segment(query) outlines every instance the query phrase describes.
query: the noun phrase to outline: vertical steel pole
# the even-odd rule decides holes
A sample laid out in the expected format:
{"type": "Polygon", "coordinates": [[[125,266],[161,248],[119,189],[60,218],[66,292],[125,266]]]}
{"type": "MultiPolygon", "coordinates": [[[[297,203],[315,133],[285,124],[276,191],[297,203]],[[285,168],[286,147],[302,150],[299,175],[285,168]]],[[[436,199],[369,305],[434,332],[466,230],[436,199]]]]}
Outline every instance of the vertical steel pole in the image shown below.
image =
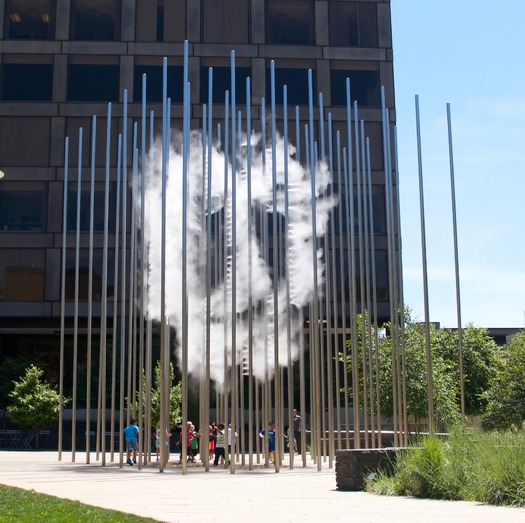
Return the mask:
{"type": "Polygon", "coordinates": [[[73,384],[72,395],[72,440],[71,444],[72,454],[72,461],[75,462],[76,446],[76,424],[77,388],[78,334],[79,298],[79,274],[80,252],[80,232],[81,210],[81,195],[82,173],[82,151],[83,131],[82,126],[79,130],[78,162],[77,179],[77,192],[76,227],[75,260],[75,279],[74,302],[74,334],[73,357],[72,380],[73,384]]]}
{"type": "Polygon", "coordinates": [[[432,361],[430,337],[429,304],[428,287],[427,257],[426,250],[425,216],[424,211],[423,177],[422,164],[421,141],[419,101],[419,96],[416,94],[415,98],[417,141],[418,163],[419,186],[420,206],[421,233],[422,253],[423,275],[424,306],[425,320],[425,332],[427,371],[428,418],[429,426],[429,431],[432,435],[434,431],[434,413],[433,390],[432,367],[432,361]]]}
{"type": "Polygon", "coordinates": [[[63,422],[64,400],[63,390],[64,372],[65,334],[65,307],[66,267],[67,236],[68,188],[69,154],[69,137],[66,137],[65,144],[64,158],[65,158],[64,169],[63,196],[62,242],[61,265],[61,309],[60,348],[59,371],[60,380],[59,381],[59,415],[58,438],[58,460],[62,461],[63,433],[63,422]]]}
{"type": "Polygon", "coordinates": [[[89,248],[88,291],[88,304],[87,335],[86,366],[86,410],[85,425],[86,427],[85,434],[86,465],[90,463],[90,427],[91,393],[91,375],[92,341],[92,327],[93,277],[93,244],[94,222],[94,205],[95,183],[95,162],[96,140],[96,116],[92,116],[92,139],[91,162],[90,193],[90,210],[89,233],[89,248]]]}
{"type": "Polygon", "coordinates": [[[465,421],[466,412],[465,405],[464,375],[463,368],[463,352],[462,333],[461,310],[460,282],[459,269],[458,239],[457,234],[457,224],[454,169],[453,148],[450,103],[446,103],[447,113],[448,134],[449,150],[450,173],[451,189],[451,201],[452,207],[453,229],[454,250],[455,270],[456,296],[457,317],[458,327],[458,348],[460,383],[460,396],[462,420],[465,421]]]}

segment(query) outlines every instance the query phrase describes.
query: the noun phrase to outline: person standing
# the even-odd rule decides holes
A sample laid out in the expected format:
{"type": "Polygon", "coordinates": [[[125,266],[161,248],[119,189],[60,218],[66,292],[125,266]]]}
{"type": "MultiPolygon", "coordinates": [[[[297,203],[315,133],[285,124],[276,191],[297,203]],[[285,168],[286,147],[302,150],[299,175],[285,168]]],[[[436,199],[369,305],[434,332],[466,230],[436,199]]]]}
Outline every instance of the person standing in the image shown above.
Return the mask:
{"type": "Polygon", "coordinates": [[[294,409],[293,426],[294,435],[294,439],[296,443],[297,451],[299,453],[301,453],[301,417],[298,413],[296,409],[294,409]]]}
{"type": "Polygon", "coordinates": [[[130,425],[124,429],[127,451],[127,464],[131,466],[137,462],[136,459],[138,448],[138,439],[139,429],[136,423],[136,420],[132,418],[130,421],[130,425]],[[133,453],[133,461],[131,457],[133,453]]]}
{"type": "Polygon", "coordinates": [[[268,442],[268,447],[270,462],[270,464],[275,464],[275,449],[276,439],[275,425],[273,421],[268,421],[268,430],[262,429],[259,434],[259,437],[264,438],[266,437],[268,442]]]}
{"type": "Polygon", "coordinates": [[[221,457],[226,461],[225,452],[226,441],[225,426],[223,423],[219,423],[217,427],[216,434],[215,452],[215,456],[213,466],[219,466],[219,461],[221,457]]]}

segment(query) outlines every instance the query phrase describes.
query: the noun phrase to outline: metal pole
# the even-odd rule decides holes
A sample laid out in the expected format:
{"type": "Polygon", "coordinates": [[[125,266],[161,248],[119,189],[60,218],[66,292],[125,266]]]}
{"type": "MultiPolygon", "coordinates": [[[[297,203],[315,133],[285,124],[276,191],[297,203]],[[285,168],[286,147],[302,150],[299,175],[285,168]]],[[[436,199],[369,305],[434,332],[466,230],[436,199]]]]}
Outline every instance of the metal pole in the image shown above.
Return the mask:
{"type": "Polygon", "coordinates": [[[461,310],[460,284],[459,267],[458,241],[457,234],[457,221],[456,208],[455,185],[453,150],[452,133],[451,118],[450,103],[446,103],[447,113],[448,132],[449,152],[451,189],[451,201],[452,207],[453,229],[455,272],[456,294],[457,317],[458,327],[458,349],[459,363],[460,385],[461,411],[463,421],[465,421],[466,412],[465,403],[464,377],[463,366],[463,352],[462,333],[461,310]]]}
{"type": "Polygon", "coordinates": [[[424,205],[423,182],[421,142],[419,104],[419,96],[416,94],[415,98],[417,141],[418,163],[419,186],[420,204],[421,235],[422,251],[423,277],[424,304],[425,322],[425,342],[427,369],[427,383],[428,405],[429,431],[432,435],[434,431],[434,412],[433,391],[432,368],[432,362],[430,338],[429,305],[428,288],[427,258],[426,253],[426,243],[425,224],[424,205]]]}

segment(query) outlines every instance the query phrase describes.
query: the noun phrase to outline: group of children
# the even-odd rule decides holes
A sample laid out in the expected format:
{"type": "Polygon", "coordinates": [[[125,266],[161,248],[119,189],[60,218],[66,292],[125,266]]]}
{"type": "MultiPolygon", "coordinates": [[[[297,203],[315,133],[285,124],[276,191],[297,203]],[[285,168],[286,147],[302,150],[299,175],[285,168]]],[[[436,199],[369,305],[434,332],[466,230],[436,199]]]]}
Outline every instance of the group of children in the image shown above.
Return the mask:
{"type": "MultiPolygon", "coordinates": [[[[230,424],[227,429],[223,423],[212,422],[209,426],[208,445],[210,459],[214,459],[213,465],[218,466],[221,459],[226,461],[226,445],[228,445],[228,456],[231,452],[231,446],[238,436],[237,432],[233,431],[230,424]]],[[[188,420],[185,432],[181,429],[178,443],[181,447],[180,462],[183,456],[182,449],[183,437],[186,432],[187,456],[188,462],[195,462],[199,449],[199,440],[202,436],[202,429],[196,430],[192,422],[188,420]]],[[[124,430],[127,452],[127,464],[131,466],[137,462],[138,442],[139,429],[135,420],[131,418],[130,423],[124,430]]],[[[259,431],[259,437],[268,441],[268,450],[271,464],[275,464],[276,438],[276,427],[274,421],[269,421],[268,428],[259,431]]],[[[161,435],[160,422],[157,422],[155,437],[156,461],[159,462],[160,458],[161,435]]],[[[293,449],[297,453],[297,446],[295,438],[291,438],[289,428],[285,436],[286,443],[291,452],[291,444],[293,440],[293,449]]],[[[169,445],[169,438],[173,435],[166,429],[166,444],[169,445]]]]}

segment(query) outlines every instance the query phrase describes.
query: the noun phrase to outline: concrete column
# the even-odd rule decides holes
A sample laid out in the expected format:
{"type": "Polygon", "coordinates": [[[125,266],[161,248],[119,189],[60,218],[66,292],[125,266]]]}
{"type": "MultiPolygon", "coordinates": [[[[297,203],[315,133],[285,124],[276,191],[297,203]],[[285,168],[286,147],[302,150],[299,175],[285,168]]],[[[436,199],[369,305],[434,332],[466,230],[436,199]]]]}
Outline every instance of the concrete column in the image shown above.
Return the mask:
{"type": "Polygon", "coordinates": [[[121,41],[126,42],[131,41],[132,43],[135,39],[135,31],[136,9],[136,0],[122,0],[122,7],[121,30],[121,41]]]}
{"type": "Polygon", "coordinates": [[[391,48],[392,46],[391,16],[390,11],[390,3],[379,3],[377,6],[378,28],[378,42],[380,48],[391,48]]]}
{"type": "Polygon", "coordinates": [[[266,63],[265,59],[260,58],[256,58],[252,60],[252,105],[259,105],[261,102],[261,98],[265,96],[266,84],[266,63]]]}
{"type": "MultiPolygon", "coordinates": [[[[63,167],[64,165],[65,132],[66,126],[66,119],[63,117],[53,117],[51,120],[50,154],[50,165],[56,167],[63,167]]],[[[52,233],[52,228],[48,230],[52,233]]]]}
{"type": "Polygon", "coordinates": [[[201,42],[201,3],[198,1],[189,0],[187,4],[187,37],[189,41],[193,43],[197,42],[201,42]]]}
{"type": "Polygon", "coordinates": [[[69,40],[70,18],[70,0],[57,0],[56,11],[55,40],[69,40]]]}
{"type": "Polygon", "coordinates": [[[121,56],[120,61],[120,91],[119,96],[122,102],[123,100],[123,93],[124,89],[128,89],[128,102],[133,102],[133,91],[134,85],[133,81],[134,69],[134,56],[121,56]]]}
{"type": "Polygon", "coordinates": [[[318,60],[316,63],[316,68],[317,72],[316,76],[317,82],[317,93],[323,92],[323,103],[325,107],[331,106],[331,93],[330,70],[330,64],[329,60],[318,60]]]}
{"type": "Polygon", "coordinates": [[[54,55],[53,88],[52,98],[53,102],[65,102],[67,97],[67,77],[68,55],[54,55]]]}

